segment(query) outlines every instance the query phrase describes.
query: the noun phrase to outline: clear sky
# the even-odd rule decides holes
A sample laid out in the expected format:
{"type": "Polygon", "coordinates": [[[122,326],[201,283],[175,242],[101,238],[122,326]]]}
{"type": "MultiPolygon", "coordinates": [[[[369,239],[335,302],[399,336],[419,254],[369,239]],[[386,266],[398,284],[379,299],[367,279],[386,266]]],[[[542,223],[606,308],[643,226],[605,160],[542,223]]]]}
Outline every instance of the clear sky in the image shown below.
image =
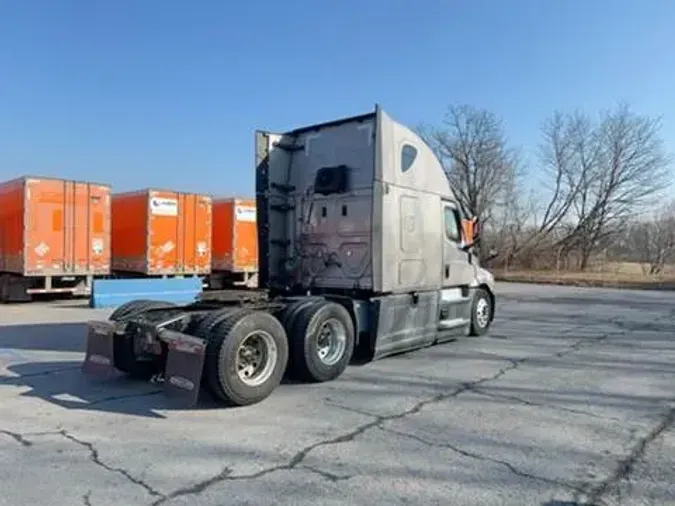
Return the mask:
{"type": "Polygon", "coordinates": [[[93,180],[112,184],[117,191],[156,186],[228,196],[253,194],[253,131],[257,128],[278,130],[369,111],[377,101],[395,118],[409,124],[440,121],[447,103],[468,103],[493,110],[503,117],[513,142],[531,148],[536,145],[540,121],[555,108],[599,110],[622,98],[644,113],[664,116],[665,134],[671,149],[675,150],[675,0],[415,0],[259,0],[250,2],[153,0],[0,0],[0,180],[30,174],[93,180]]]}

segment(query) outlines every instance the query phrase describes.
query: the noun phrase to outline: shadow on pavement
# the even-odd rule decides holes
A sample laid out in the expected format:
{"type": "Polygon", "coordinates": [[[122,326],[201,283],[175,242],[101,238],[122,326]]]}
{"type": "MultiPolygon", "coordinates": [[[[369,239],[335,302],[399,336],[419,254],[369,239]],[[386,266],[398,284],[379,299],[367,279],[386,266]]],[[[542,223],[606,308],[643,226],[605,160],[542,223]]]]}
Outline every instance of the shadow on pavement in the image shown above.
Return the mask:
{"type": "Polygon", "coordinates": [[[20,394],[21,397],[36,397],[63,408],[74,410],[97,411],[155,418],[165,418],[161,411],[228,409],[217,401],[202,387],[197,406],[187,406],[179,401],[164,396],[161,384],[130,379],[122,373],[110,379],[98,379],[87,376],[81,372],[81,361],[54,361],[16,364],[9,366],[5,369],[16,376],[0,376],[0,389],[10,386],[31,389],[20,394]]]}
{"type": "MultiPolygon", "coordinates": [[[[187,407],[163,395],[161,385],[143,381],[133,380],[120,373],[116,378],[106,380],[87,377],[80,371],[86,348],[87,331],[86,323],[75,323],[43,323],[0,326],[0,388],[8,386],[29,387],[30,391],[23,393],[22,397],[36,397],[68,409],[101,411],[150,417],[165,417],[154,411],[192,409],[225,409],[223,405],[213,398],[202,385],[199,402],[196,406],[187,407]],[[3,368],[16,376],[2,376],[3,368]],[[73,352],[79,355],[77,359],[71,360],[73,352]],[[72,355],[67,357],[59,356],[65,353],[72,355]]],[[[284,376],[282,385],[293,386],[303,383],[284,376]]],[[[353,363],[358,364],[358,356],[353,363]]]]}
{"type": "Polygon", "coordinates": [[[2,352],[8,353],[12,350],[25,350],[67,352],[84,352],[86,343],[86,323],[51,323],[8,325],[0,326],[0,365],[2,361],[2,352]]]}

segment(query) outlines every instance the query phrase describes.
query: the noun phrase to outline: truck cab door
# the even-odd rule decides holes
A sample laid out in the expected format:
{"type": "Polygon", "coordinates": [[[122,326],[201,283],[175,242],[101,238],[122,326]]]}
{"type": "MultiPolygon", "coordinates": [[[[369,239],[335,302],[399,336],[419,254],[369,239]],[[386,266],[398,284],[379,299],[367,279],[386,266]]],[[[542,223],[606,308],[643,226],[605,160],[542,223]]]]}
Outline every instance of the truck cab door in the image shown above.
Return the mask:
{"type": "Polygon", "coordinates": [[[457,208],[452,202],[442,201],[442,208],[443,237],[442,246],[442,283],[440,307],[440,326],[445,329],[462,328],[470,324],[470,317],[471,297],[469,288],[475,276],[474,267],[470,260],[469,253],[462,250],[462,227],[460,214],[457,208]]]}

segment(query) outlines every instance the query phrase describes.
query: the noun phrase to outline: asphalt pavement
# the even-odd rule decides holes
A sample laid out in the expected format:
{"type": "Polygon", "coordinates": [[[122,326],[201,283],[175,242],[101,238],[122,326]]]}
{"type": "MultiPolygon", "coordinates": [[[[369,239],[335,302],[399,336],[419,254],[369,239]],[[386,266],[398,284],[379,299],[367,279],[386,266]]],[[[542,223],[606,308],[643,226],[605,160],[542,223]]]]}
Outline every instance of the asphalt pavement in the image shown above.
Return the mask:
{"type": "Polygon", "coordinates": [[[76,302],[0,306],[0,506],[215,505],[444,505],[675,505],[675,293],[509,284],[500,284],[497,316],[489,336],[462,340],[350,368],[339,380],[319,385],[283,385],[262,403],[245,408],[225,409],[205,398],[196,409],[176,409],[153,385],[122,379],[92,382],[79,373],[84,349],[84,320],[106,317],[109,312],[86,309],[76,302]]]}

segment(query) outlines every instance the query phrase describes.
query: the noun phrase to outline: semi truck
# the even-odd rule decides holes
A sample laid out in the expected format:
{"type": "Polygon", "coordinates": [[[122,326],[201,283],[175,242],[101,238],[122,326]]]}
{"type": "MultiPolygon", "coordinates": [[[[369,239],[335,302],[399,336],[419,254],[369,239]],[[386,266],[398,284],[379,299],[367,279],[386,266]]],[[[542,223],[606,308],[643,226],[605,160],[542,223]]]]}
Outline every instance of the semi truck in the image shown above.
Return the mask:
{"type": "Polygon", "coordinates": [[[336,381],[356,355],[371,361],[465,337],[485,335],[492,323],[496,305],[495,278],[479,264],[476,253],[478,221],[462,212],[439,161],[431,149],[413,130],[397,122],[378,105],[369,113],[299,128],[283,133],[255,131],[256,216],[258,240],[258,291],[219,300],[199,298],[186,306],[155,300],[135,300],[117,307],[106,321],[89,321],[84,373],[97,376],[122,374],[162,382],[164,393],[194,406],[203,387],[224,404],[238,406],[254,404],[270,396],[285,376],[308,382],[336,381]]]}

